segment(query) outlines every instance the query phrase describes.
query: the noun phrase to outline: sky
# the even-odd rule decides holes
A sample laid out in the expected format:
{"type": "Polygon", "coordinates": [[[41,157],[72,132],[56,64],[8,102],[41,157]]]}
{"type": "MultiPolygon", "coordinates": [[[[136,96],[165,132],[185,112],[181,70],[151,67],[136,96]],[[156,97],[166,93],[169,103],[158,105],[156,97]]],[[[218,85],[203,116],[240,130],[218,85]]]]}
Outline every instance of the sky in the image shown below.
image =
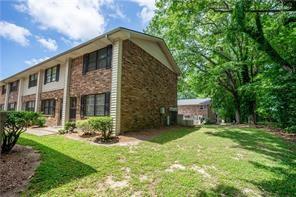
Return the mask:
{"type": "Polygon", "coordinates": [[[120,26],[139,31],[143,31],[153,16],[155,7],[155,0],[0,0],[0,80],[12,75],[73,47],[84,42],[113,29],[120,26]]]}

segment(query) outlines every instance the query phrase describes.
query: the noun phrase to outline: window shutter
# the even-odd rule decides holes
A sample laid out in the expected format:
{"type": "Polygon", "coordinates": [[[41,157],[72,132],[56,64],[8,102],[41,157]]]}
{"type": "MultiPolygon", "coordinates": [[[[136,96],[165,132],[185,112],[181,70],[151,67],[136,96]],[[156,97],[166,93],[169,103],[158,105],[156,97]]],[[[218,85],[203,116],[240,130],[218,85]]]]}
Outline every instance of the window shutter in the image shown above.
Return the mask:
{"type": "Polygon", "coordinates": [[[106,92],[108,93],[105,93],[105,104],[104,108],[105,112],[104,110],[104,115],[110,115],[110,92],[106,92]]]}
{"type": "Polygon", "coordinates": [[[82,94],[81,99],[80,112],[80,116],[83,117],[84,117],[85,113],[85,96],[83,95],[82,94]]]}
{"type": "Polygon", "coordinates": [[[56,81],[59,81],[60,69],[60,65],[61,64],[57,65],[56,72],[56,81]]]}
{"type": "Polygon", "coordinates": [[[87,71],[88,60],[89,58],[89,54],[85,54],[83,57],[83,67],[82,74],[85,75],[87,71]]]}
{"type": "Polygon", "coordinates": [[[48,69],[46,69],[44,73],[44,84],[46,84],[47,76],[48,69]]]}
{"type": "Polygon", "coordinates": [[[107,64],[106,68],[111,68],[112,64],[112,45],[109,45],[107,49],[107,64]]]}

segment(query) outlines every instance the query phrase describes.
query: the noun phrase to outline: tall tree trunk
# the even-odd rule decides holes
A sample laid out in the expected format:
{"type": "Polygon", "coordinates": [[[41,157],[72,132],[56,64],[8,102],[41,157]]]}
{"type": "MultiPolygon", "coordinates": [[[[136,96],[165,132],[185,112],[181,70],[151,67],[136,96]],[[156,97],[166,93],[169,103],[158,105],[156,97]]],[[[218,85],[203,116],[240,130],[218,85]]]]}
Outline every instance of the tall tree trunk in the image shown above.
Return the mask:
{"type": "Polygon", "coordinates": [[[240,124],[241,117],[240,102],[239,97],[237,92],[234,92],[233,94],[235,106],[235,114],[236,124],[240,124]]]}

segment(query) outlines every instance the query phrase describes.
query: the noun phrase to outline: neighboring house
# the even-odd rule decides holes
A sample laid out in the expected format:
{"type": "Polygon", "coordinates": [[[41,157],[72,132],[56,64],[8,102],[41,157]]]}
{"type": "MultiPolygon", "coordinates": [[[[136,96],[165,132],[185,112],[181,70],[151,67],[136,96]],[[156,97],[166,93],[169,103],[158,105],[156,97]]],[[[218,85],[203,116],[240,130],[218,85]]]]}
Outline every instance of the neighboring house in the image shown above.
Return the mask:
{"type": "Polygon", "coordinates": [[[116,133],[147,128],[155,128],[163,126],[168,118],[175,120],[172,116],[176,114],[177,100],[177,79],[180,72],[164,41],[159,38],[120,27],[60,54],[1,81],[0,98],[0,107],[4,110],[24,110],[42,112],[47,118],[47,125],[51,126],[62,125],[69,120],[78,120],[93,116],[110,115],[113,119],[113,128],[116,133]]]}
{"type": "Polygon", "coordinates": [[[193,120],[193,125],[198,125],[206,122],[207,121],[211,123],[216,123],[217,120],[216,115],[212,110],[211,107],[211,99],[209,98],[198,98],[196,99],[184,99],[178,100],[178,113],[179,115],[183,115],[183,119],[186,120],[193,120]]]}

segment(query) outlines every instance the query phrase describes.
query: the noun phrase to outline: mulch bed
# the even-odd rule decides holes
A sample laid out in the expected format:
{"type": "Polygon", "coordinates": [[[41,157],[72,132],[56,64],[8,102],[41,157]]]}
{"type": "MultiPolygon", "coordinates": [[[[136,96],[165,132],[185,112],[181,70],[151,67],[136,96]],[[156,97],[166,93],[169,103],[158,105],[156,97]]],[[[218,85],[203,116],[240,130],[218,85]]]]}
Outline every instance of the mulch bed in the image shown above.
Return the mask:
{"type": "Polygon", "coordinates": [[[20,196],[20,193],[26,189],[26,187],[34,173],[36,169],[40,163],[40,155],[38,152],[27,146],[16,145],[9,154],[5,154],[1,155],[0,162],[0,197],[9,196],[20,196]]]}
{"type": "Polygon", "coordinates": [[[122,146],[135,145],[143,141],[146,141],[151,139],[161,134],[162,133],[171,131],[173,129],[178,128],[180,127],[168,127],[170,128],[150,129],[145,129],[140,131],[130,132],[124,133],[118,136],[113,138],[108,142],[102,142],[100,139],[100,134],[86,135],[82,135],[82,133],[69,133],[65,134],[65,136],[71,139],[85,141],[95,144],[102,145],[117,145],[122,146]]]}

